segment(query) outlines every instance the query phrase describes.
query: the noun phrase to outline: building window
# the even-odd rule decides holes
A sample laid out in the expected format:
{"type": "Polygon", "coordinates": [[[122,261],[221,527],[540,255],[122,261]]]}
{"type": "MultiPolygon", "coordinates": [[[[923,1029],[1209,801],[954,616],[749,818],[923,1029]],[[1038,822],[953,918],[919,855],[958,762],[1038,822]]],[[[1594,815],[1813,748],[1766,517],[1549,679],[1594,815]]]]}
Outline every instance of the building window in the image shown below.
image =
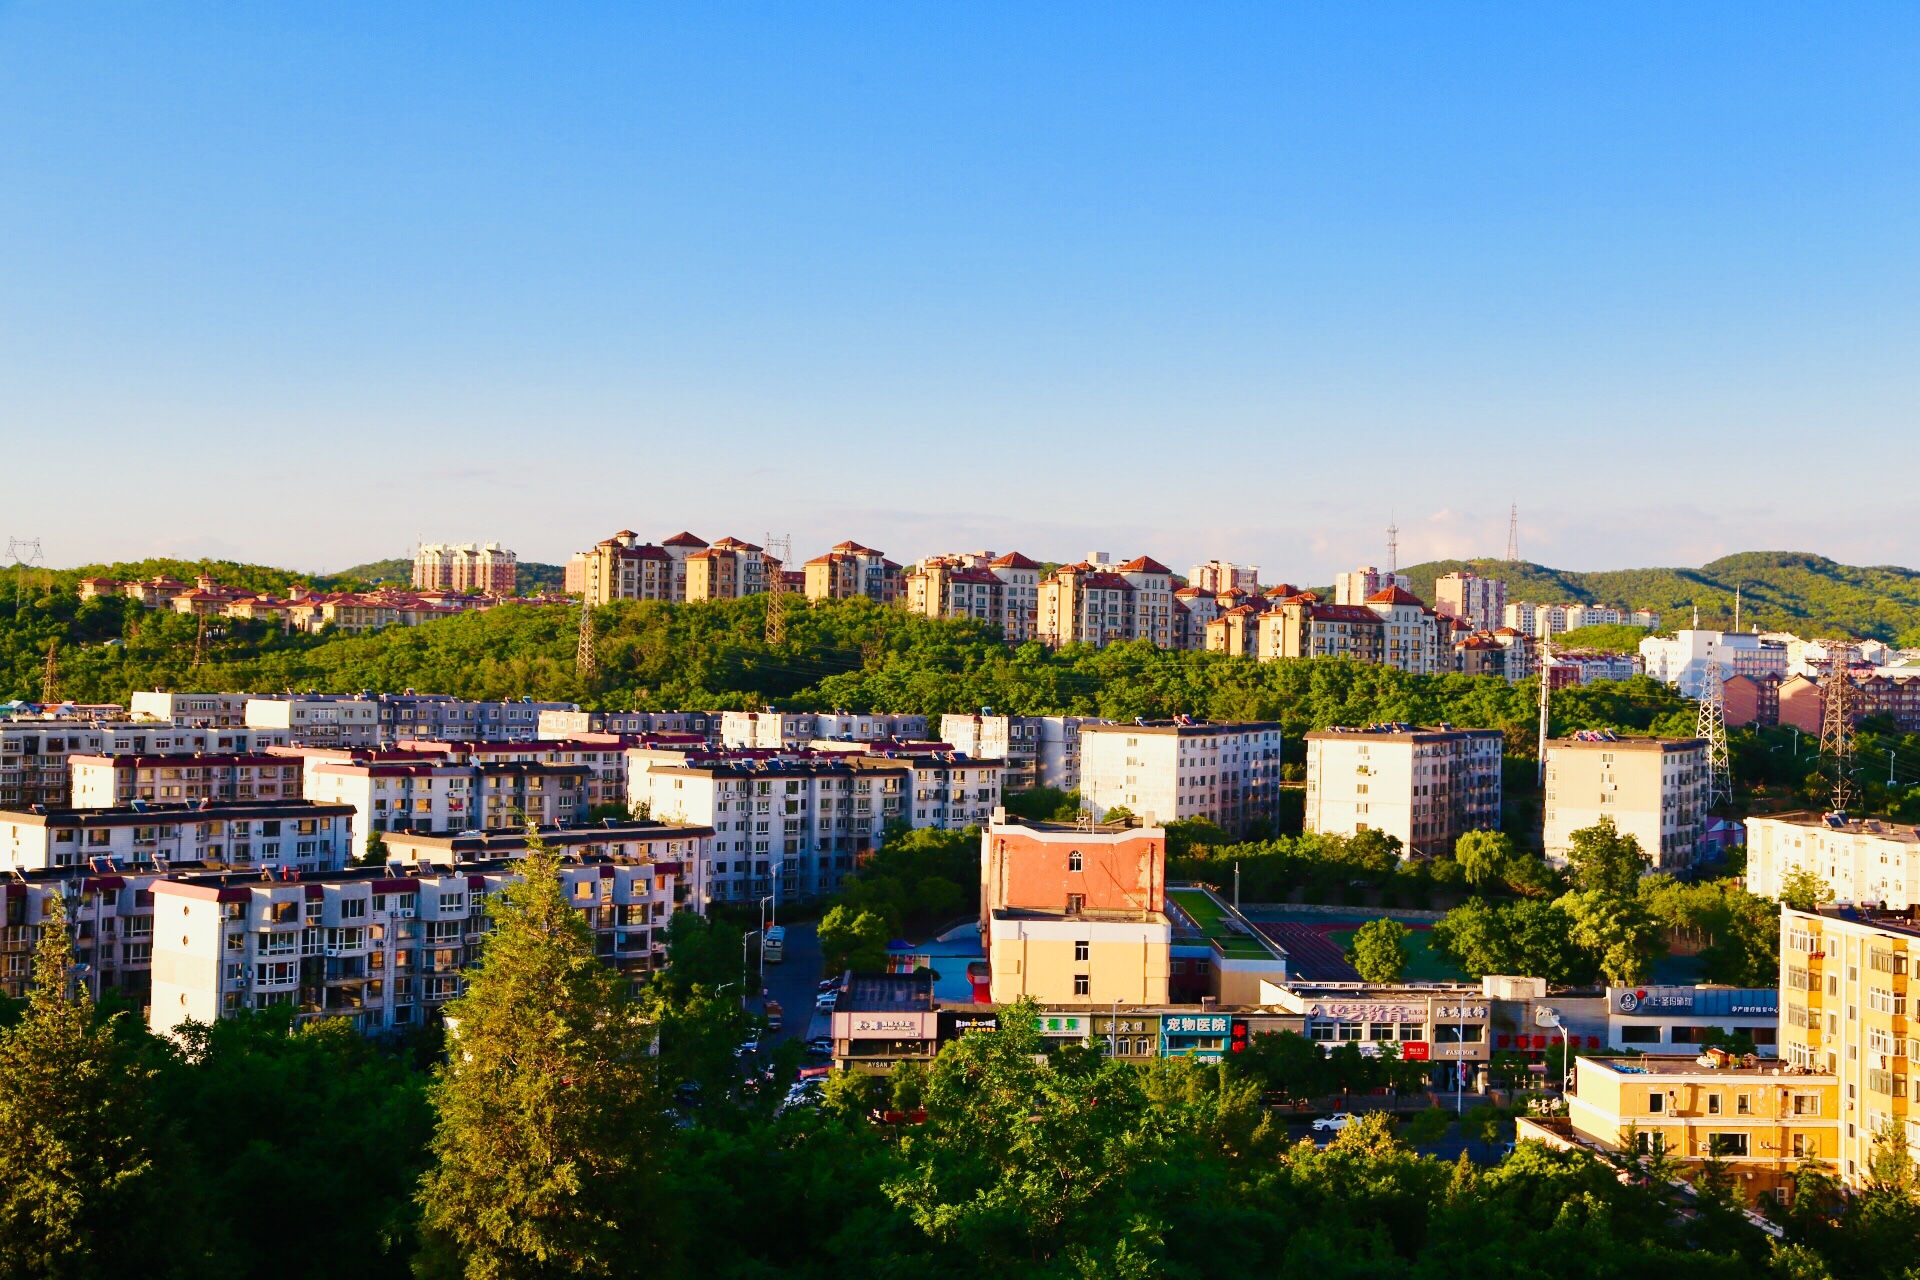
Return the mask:
{"type": "Polygon", "coordinates": [[[1074,980],[1074,995],[1079,996],[1086,996],[1090,994],[1090,976],[1086,974],[1076,974],[1074,980]]]}
{"type": "Polygon", "coordinates": [[[1070,851],[1068,862],[1068,870],[1071,872],[1079,872],[1083,870],[1083,861],[1081,852],[1077,850],[1070,851]]]}
{"type": "Polygon", "coordinates": [[[1085,940],[1074,942],[1074,959],[1079,962],[1089,961],[1090,956],[1090,942],[1085,940]]]}
{"type": "Polygon", "coordinates": [[[1648,1096],[1647,1109],[1648,1114],[1664,1114],[1665,1094],[1660,1092],[1650,1092],[1648,1096]]]}

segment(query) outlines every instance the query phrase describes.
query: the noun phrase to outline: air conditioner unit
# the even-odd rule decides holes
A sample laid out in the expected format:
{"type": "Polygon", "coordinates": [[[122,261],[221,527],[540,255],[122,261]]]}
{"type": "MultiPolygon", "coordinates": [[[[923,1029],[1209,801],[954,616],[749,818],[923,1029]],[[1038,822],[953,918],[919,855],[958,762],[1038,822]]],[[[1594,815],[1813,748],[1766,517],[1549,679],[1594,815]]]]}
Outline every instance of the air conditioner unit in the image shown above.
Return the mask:
{"type": "Polygon", "coordinates": [[[323,953],[325,957],[332,958],[336,958],[344,954],[344,949],[336,947],[326,947],[323,953]]]}
{"type": "Polygon", "coordinates": [[[400,908],[392,911],[391,913],[394,918],[401,919],[411,919],[415,917],[416,913],[415,909],[407,908],[400,908]]]}

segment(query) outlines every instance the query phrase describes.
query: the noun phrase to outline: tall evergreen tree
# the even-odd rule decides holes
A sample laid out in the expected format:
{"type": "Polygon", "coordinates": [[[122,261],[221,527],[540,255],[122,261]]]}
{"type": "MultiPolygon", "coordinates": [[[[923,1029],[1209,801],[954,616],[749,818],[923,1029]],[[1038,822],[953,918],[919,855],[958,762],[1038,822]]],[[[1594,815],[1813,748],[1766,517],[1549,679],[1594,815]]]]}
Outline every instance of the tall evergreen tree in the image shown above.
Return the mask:
{"type": "Polygon", "coordinates": [[[97,1020],[85,987],[70,993],[73,958],[62,895],[50,892],[34,961],[34,985],[23,1018],[0,1033],[0,1277],[60,1277],[155,1273],[154,1253],[164,1242],[146,1234],[158,1181],[147,1095],[153,1071],[141,1062],[137,1044],[116,1025],[124,1013],[97,1020]]]}
{"type": "Polygon", "coordinates": [[[658,1273],[667,1236],[656,1190],[662,1155],[661,1107],[650,1054],[653,1031],[630,996],[626,980],[596,960],[588,925],[566,899],[556,854],[531,830],[523,880],[496,895],[489,907],[494,926],[464,994],[447,1007],[448,1059],[438,1070],[430,1092],[438,1116],[432,1151],[437,1164],[423,1178],[419,1196],[429,1255],[425,1267],[481,1280],[658,1273]]]}

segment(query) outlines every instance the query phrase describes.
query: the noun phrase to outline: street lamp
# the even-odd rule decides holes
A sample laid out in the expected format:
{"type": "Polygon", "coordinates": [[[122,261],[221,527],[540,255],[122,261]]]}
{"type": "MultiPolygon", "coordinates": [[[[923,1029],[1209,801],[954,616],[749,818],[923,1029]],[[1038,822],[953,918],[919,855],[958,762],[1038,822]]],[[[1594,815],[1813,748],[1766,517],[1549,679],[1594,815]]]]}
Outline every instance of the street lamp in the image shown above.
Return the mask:
{"type": "MultiPolygon", "coordinates": [[[[747,996],[746,989],[747,963],[747,950],[748,944],[752,939],[762,936],[761,931],[757,930],[743,935],[742,950],[742,973],[741,986],[742,990],[741,1001],[743,1013],[746,1009],[747,996]]],[[[762,967],[764,964],[764,955],[762,955],[762,967]]]]}

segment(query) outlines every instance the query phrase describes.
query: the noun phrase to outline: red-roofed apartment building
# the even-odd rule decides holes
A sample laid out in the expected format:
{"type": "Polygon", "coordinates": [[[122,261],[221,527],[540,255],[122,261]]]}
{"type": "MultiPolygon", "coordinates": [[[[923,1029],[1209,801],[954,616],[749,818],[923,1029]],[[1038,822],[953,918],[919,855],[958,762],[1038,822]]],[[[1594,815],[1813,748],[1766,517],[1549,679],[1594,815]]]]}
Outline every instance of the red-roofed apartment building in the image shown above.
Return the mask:
{"type": "Polygon", "coordinates": [[[904,576],[905,603],[910,611],[937,618],[971,618],[999,625],[1008,644],[1019,644],[1035,637],[1041,565],[1018,552],[996,556],[990,551],[936,555],[922,560],[904,576]]]}
{"type": "Polygon", "coordinates": [[[615,600],[672,600],[676,562],[664,547],[640,543],[632,530],[623,530],[596,544],[592,549],[575,554],[566,566],[565,591],[584,595],[589,605],[599,605],[615,600]]]}
{"type": "Polygon", "coordinates": [[[902,570],[900,565],[886,558],[883,553],[852,541],[844,541],[826,553],[809,561],[803,566],[805,595],[810,600],[851,598],[859,595],[887,605],[896,602],[902,594],[902,570]]]}
{"type": "Polygon", "coordinates": [[[1062,567],[1038,586],[1038,637],[1051,647],[1079,643],[1101,646],[1118,641],[1145,639],[1167,649],[1174,646],[1174,602],[1172,573],[1167,567],[1146,556],[1115,566],[1104,553],[1094,552],[1087,561],[1062,567]]]}

